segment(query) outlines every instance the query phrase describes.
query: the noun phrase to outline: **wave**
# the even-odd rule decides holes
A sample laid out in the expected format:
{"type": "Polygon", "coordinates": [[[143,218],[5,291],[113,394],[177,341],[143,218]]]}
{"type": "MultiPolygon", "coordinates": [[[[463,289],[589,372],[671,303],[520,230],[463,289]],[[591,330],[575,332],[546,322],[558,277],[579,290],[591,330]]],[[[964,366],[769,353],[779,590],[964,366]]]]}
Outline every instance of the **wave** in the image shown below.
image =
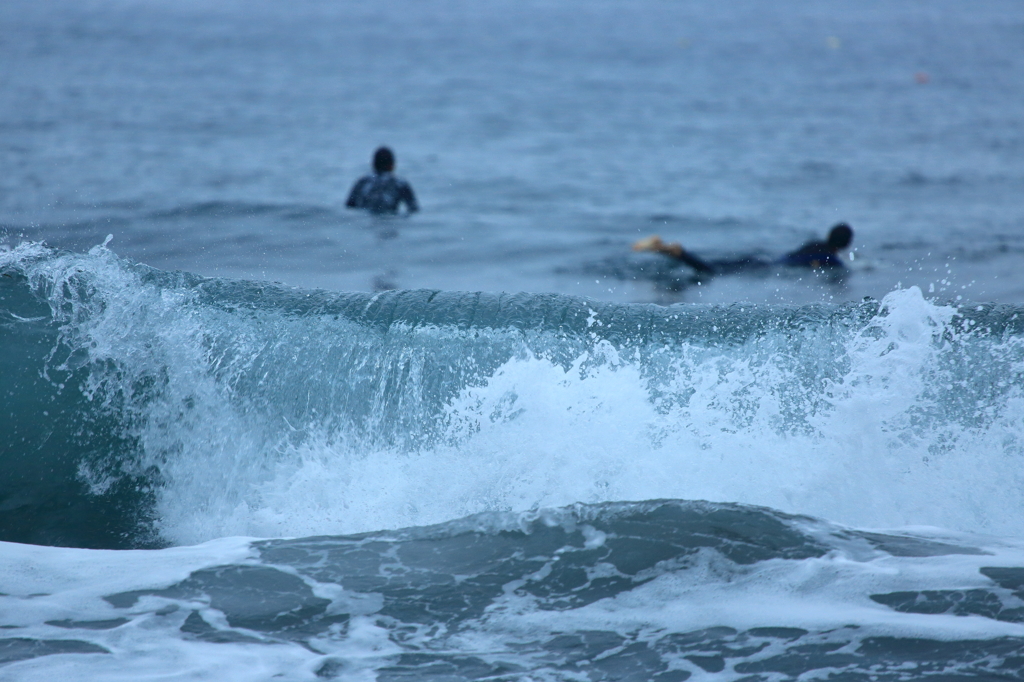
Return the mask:
{"type": "Polygon", "coordinates": [[[403,291],[341,294],[164,272],[124,260],[102,246],[80,255],[28,243],[0,253],[0,335],[3,339],[0,461],[0,539],[95,548],[192,543],[227,535],[296,536],[428,525],[480,512],[659,498],[702,499],[757,504],[861,526],[937,525],[956,529],[1017,535],[1024,531],[1020,465],[1023,443],[1024,310],[1008,305],[948,305],[926,300],[916,287],[857,304],[798,306],[613,305],[559,295],[403,291]]]}

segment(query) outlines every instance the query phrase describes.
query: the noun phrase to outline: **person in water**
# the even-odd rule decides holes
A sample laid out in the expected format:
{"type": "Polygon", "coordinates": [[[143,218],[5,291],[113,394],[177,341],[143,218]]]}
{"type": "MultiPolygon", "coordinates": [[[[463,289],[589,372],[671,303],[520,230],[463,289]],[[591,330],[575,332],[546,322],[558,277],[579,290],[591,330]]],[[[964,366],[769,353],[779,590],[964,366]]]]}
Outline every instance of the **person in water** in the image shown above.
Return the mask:
{"type": "Polygon", "coordinates": [[[364,209],[376,214],[393,214],[399,211],[400,206],[404,203],[409,213],[417,211],[418,205],[410,183],[394,175],[395,159],[393,152],[388,147],[380,147],[375,152],[373,158],[373,173],[362,177],[353,186],[346,203],[348,208],[364,209]]]}
{"type": "Polygon", "coordinates": [[[656,235],[640,240],[633,245],[634,251],[654,251],[678,260],[692,268],[698,273],[712,274],[762,268],[774,265],[816,268],[845,268],[843,261],[839,257],[839,252],[846,249],[852,241],[853,233],[852,228],[843,222],[833,227],[825,241],[811,241],[774,261],[766,261],[755,258],[744,258],[736,260],[706,261],[685,250],[678,242],[665,243],[656,235]]]}

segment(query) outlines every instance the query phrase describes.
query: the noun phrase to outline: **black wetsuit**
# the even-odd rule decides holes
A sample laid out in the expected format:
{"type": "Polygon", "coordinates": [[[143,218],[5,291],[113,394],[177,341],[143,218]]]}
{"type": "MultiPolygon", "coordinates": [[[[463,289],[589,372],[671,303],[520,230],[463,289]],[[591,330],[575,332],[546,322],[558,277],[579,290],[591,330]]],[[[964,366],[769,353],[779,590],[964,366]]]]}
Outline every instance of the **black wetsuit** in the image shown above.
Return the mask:
{"type": "Polygon", "coordinates": [[[409,183],[389,172],[384,172],[365,176],[359,179],[353,187],[346,203],[346,207],[364,209],[376,214],[397,213],[403,202],[409,213],[419,210],[415,196],[409,183]]]}
{"type": "Polygon", "coordinates": [[[820,241],[811,241],[794,251],[787,254],[775,262],[780,265],[809,267],[813,268],[836,267],[840,268],[845,267],[843,262],[838,257],[835,249],[826,242],[820,241]]]}

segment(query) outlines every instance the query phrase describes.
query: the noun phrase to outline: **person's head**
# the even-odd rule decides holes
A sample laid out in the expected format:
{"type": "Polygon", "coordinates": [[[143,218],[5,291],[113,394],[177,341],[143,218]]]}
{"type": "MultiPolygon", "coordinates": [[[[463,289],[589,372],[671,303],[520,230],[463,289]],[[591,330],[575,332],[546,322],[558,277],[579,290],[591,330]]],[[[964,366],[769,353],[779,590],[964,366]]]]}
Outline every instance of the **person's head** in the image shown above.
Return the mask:
{"type": "Polygon", "coordinates": [[[829,233],[827,240],[828,245],[834,250],[837,251],[844,249],[849,246],[852,241],[853,233],[852,228],[848,225],[844,223],[840,223],[833,227],[829,233]]]}
{"type": "Polygon", "coordinates": [[[380,147],[375,152],[373,158],[373,168],[376,173],[382,173],[394,171],[395,161],[393,152],[387,147],[380,147]]]}

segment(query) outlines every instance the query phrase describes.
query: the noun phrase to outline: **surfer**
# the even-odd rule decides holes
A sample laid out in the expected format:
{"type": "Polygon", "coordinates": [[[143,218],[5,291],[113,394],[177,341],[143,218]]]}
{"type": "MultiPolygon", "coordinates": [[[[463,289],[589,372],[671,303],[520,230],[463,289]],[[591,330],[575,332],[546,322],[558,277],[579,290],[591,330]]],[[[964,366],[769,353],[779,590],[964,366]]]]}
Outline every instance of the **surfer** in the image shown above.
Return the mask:
{"type": "Polygon", "coordinates": [[[833,227],[824,241],[815,240],[808,242],[799,248],[773,261],[768,261],[753,257],[730,260],[706,261],[685,250],[679,242],[665,243],[657,234],[641,240],[633,245],[633,251],[654,251],[678,260],[690,267],[699,274],[717,274],[778,266],[790,266],[816,268],[845,268],[843,261],[839,257],[839,252],[847,248],[852,241],[853,233],[852,228],[843,222],[833,227]]]}
{"type": "Polygon", "coordinates": [[[375,152],[373,158],[373,174],[365,175],[356,182],[351,191],[346,203],[348,208],[364,209],[376,214],[397,213],[404,202],[408,213],[418,211],[418,205],[410,183],[394,175],[395,159],[393,152],[387,147],[380,147],[375,152]]]}

